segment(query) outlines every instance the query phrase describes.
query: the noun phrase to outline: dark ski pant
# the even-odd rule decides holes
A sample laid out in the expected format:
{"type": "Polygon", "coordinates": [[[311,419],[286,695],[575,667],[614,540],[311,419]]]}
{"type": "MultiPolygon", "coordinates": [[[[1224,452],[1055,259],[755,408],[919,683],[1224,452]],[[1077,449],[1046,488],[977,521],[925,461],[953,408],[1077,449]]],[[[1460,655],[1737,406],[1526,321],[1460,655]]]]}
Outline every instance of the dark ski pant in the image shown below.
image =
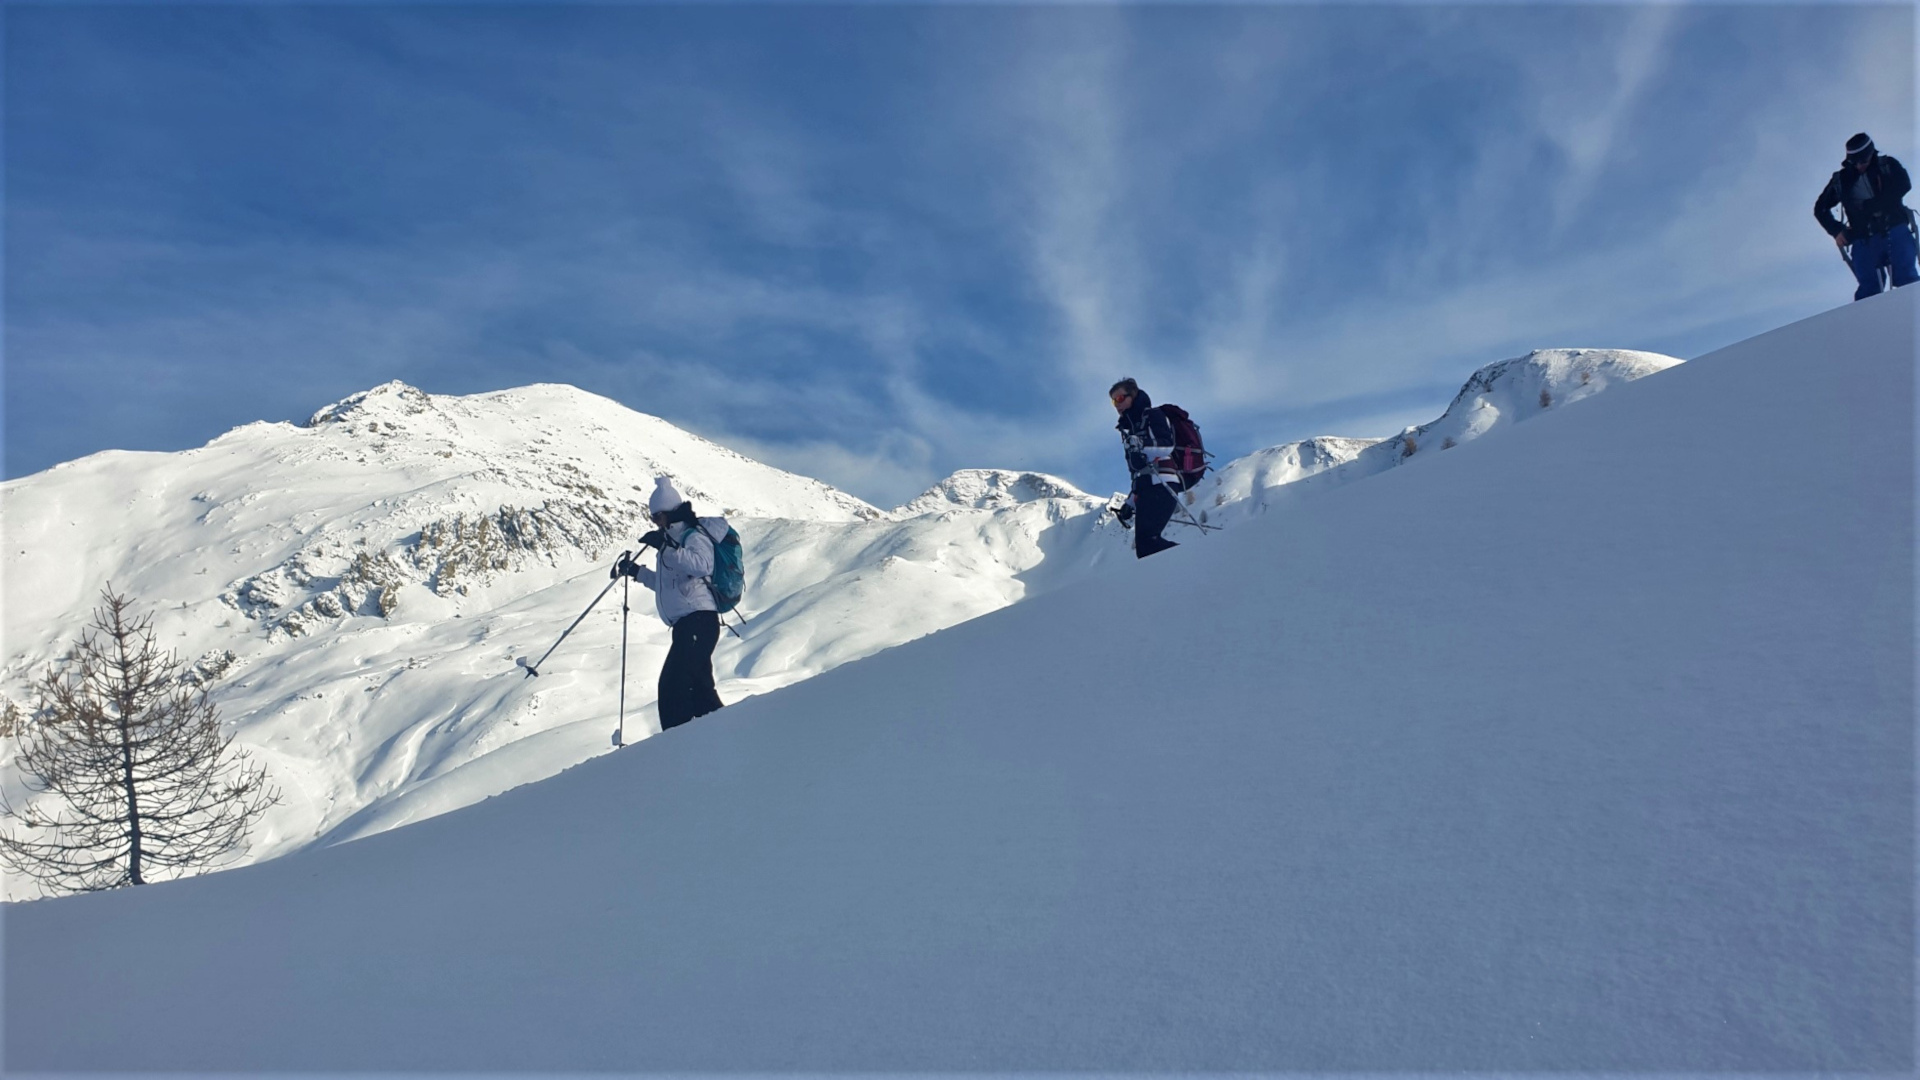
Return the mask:
{"type": "Polygon", "coordinates": [[[715,689],[711,658],[720,634],[719,616],[713,611],[696,611],[682,617],[672,625],[672,643],[661,672],[658,684],[658,712],[662,730],[674,727],[723,707],[715,689]]]}
{"type": "Polygon", "coordinates": [[[1136,481],[1133,492],[1136,511],[1134,519],[1134,539],[1137,558],[1143,558],[1178,545],[1163,538],[1162,533],[1176,511],[1176,496],[1164,485],[1148,481],[1136,481]]]}
{"type": "Polygon", "coordinates": [[[1895,227],[1880,235],[1854,241],[1850,247],[1850,263],[1859,286],[1854,297],[1856,301],[1881,293],[1880,269],[1888,268],[1892,286],[1899,288],[1920,279],[1920,270],[1916,266],[1916,249],[1912,233],[1906,227],[1895,227]]]}

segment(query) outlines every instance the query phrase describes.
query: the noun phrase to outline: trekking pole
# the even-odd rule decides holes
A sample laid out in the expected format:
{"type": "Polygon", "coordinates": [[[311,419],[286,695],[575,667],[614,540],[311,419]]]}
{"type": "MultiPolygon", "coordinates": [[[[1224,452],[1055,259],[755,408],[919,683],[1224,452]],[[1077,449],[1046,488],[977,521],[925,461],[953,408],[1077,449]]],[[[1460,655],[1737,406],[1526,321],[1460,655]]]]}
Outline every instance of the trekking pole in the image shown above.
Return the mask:
{"type": "MultiPolygon", "coordinates": [[[[1879,292],[1886,292],[1890,286],[1890,269],[1886,266],[1881,266],[1874,270],[1879,286],[1879,292]]],[[[1849,247],[1840,247],[1840,253],[1842,258],[1857,280],[1858,274],[1849,247]]]]}
{"type": "Polygon", "coordinates": [[[626,685],[629,599],[631,579],[623,578],[622,625],[620,682],[619,687],[619,707],[617,727],[612,740],[614,748],[623,746],[624,719],[624,702],[626,685]]]}
{"type": "MultiPolygon", "coordinates": [[[[615,582],[610,580],[606,586],[536,662],[530,663],[523,657],[517,659],[516,663],[526,670],[527,677],[536,677],[539,673],[537,669],[571,633],[611,589],[615,582]]],[[[622,552],[621,560],[631,556],[631,551],[622,552]]]]}
{"type": "Polygon", "coordinates": [[[1212,531],[1222,530],[1222,526],[1204,523],[1196,519],[1189,509],[1180,507],[1180,516],[1173,519],[1173,523],[1191,526],[1201,531],[1203,535],[1212,531]]]}
{"type": "MultiPolygon", "coordinates": [[[[1881,293],[1888,291],[1891,286],[1891,269],[1890,264],[1881,264],[1874,269],[1875,276],[1881,293]]],[[[1858,275],[1849,247],[1841,249],[1842,256],[1851,271],[1858,275]]]]}
{"type": "Polygon", "coordinates": [[[1179,492],[1174,491],[1170,484],[1163,484],[1173,496],[1176,510],[1181,517],[1177,519],[1179,523],[1189,525],[1201,531],[1203,535],[1210,531],[1218,531],[1221,526],[1207,524],[1197,520],[1190,508],[1181,498],[1179,492]]]}

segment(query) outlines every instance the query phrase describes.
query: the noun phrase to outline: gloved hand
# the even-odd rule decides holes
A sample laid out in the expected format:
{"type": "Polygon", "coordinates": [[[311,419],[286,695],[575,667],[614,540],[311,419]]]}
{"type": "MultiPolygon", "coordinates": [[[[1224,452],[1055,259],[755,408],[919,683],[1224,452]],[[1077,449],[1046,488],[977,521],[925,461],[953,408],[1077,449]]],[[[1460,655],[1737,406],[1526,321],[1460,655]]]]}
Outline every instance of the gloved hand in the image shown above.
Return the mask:
{"type": "Polygon", "coordinates": [[[610,574],[610,579],[617,579],[623,576],[638,579],[639,565],[631,558],[631,553],[623,552],[615,564],[610,574]]]}
{"type": "Polygon", "coordinates": [[[1112,511],[1123,527],[1129,527],[1135,511],[1132,503],[1124,503],[1112,511]]]}
{"type": "Polygon", "coordinates": [[[663,549],[666,543],[664,533],[658,529],[654,529],[642,536],[638,542],[643,547],[650,547],[663,549]]]}

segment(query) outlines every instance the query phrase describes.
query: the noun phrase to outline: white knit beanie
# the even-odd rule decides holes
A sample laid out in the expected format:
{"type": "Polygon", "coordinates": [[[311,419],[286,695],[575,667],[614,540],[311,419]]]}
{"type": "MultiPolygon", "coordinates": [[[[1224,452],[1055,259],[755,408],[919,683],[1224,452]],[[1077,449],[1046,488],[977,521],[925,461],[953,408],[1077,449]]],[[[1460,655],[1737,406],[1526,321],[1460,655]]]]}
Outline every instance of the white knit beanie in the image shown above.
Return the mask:
{"type": "Polygon", "coordinates": [[[663,475],[657,478],[656,487],[649,500],[649,512],[655,514],[677,508],[686,501],[673,485],[668,477],[663,475]]]}

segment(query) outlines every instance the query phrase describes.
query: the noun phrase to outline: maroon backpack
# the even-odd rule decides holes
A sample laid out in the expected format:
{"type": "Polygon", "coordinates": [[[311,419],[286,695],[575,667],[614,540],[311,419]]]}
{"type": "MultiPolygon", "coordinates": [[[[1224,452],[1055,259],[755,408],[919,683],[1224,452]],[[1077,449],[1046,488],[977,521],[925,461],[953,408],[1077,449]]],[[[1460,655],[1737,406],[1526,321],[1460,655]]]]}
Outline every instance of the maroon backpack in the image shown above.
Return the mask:
{"type": "Polygon", "coordinates": [[[1188,490],[1198,484],[1208,468],[1200,430],[1185,410],[1176,405],[1163,404],[1157,407],[1171,423],[1175,438],[1175,449],[1171,459],[1181,476],[1183,490],[1188,490]]]}

